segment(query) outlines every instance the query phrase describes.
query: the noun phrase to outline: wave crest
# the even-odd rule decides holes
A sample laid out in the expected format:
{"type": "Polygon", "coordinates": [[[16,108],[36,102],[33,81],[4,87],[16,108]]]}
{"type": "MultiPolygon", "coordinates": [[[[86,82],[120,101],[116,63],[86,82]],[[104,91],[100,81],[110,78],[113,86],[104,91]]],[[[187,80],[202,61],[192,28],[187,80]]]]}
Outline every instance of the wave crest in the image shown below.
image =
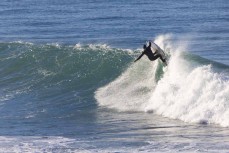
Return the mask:
{"type": "Polygon", "coordinates": [[[172,46],[171,37],[172,36],[164,35],[157,37],[155,41],[163,48],[170,48],[171,52],[171,56],[168,67],[162,68],[159,61],[150,62],[146,59],[141,60],[141,62],[132,65],[121,75],[117,79],[105,86],[98,89],[95,93],[95,97],[97,100],[99,105],[115,109],[119,111],[137,111],[154,112],[157,114],[174,119],[179,119],[186,122],[203,123],[209,123],[218,124],[222,126],[229,126],[229,80],[225,79],[225,73],[215,72],[212,67],[213,65],[204,63],[200,64],[200,61],[191,59],[189,55],[187,58],[187,53],[183,52],[185,50],[185,46],[177,47],[172,46]],[[161,68],[161,72],[157,70],[161,68]]]}

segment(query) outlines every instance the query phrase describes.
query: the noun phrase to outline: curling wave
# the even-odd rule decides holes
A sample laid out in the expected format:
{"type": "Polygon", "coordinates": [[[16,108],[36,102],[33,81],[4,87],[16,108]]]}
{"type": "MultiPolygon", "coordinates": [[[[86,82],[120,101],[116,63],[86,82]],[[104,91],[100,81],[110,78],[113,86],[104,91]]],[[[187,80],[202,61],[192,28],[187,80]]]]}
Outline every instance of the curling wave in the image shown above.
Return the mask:
{"type": "Polygon", "coordinates": [[[192,55],[188,52],[184,52],[186,47],[179,45],[173,46],[174,42],[171,42],[171,35],[161,35],[154,40],[161,47],[165,49],[170,49],[171,58],[167,67],[163,67],[159,60],[156,62],[149,62],[146,58],[136,64],[132,64],[118,77],[107,85],[100,88],[95,92],[95,96],[100,106],[118,110],[119,111],[138,111],[153,112],[160,115],[174,119],[179,119],[186,122],[197,123],[207,123],[218,124],[225,127],[229,127],[229,89],[228,66],[210,61],[197,56],[192,55]]]}

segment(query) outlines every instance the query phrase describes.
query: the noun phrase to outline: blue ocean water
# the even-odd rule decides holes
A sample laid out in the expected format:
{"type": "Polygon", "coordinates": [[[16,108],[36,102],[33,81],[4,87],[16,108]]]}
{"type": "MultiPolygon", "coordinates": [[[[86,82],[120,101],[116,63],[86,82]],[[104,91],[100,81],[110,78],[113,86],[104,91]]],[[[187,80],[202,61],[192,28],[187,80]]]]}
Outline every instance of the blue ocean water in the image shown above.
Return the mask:
{"type": "Polygon", "coordinates": [[[206,1],[193,0],[189,1],[174,0],[154,1],[134,1],[76,0],[61,1],[57,0],[44,0],[36,1],[28,0],[20,1],[2,0],[0,6],[0,132],[0,152],[229,152],[229,146],[229,53],[229,0],[206,1]],[[143,44],[148,40],[153,40],[168,54],[169,62],[167,68],[159,61],[150,62],[145,56],[136,63],[132,63],[141,53],[143,44]]]}

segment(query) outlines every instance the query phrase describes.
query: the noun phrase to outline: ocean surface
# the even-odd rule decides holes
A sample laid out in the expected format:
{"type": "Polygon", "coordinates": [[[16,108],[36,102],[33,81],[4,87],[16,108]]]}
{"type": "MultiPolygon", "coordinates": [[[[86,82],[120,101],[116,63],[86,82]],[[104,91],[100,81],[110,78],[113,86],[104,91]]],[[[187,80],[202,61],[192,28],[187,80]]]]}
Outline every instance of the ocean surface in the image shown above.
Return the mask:
{"type": "Polygon", "coordinates": [[[58,0],[1,0],[0,9],[0,152],[6,153],[17,152],[23,153],[40,152],[68,152],[85,153],[102,152],[106,153],[163,152],[229,152],[229,0],[192,0],[188,1],[176,0],[151,1],[147,0],[118,1],[102,0],[70,0],[66,1],[58,0]],[[145,55],[137,63],[132,62],[141,54],[143,44],[149,40],[154,41],[165,51],[169,60],[167,67],[159,59],[151,63],[145,55]]]}

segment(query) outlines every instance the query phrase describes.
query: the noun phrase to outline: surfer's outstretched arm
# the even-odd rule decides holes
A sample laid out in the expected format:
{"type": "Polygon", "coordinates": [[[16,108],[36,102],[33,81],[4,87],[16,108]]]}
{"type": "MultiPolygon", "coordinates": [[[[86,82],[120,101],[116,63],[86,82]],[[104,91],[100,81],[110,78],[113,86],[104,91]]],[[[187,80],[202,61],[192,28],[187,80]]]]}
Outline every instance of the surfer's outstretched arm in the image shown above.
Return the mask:
{"type": "Polygon", "coordinates": [[[144,54],[144,52],[134,61],[134,62],[138,61],[144,54]]]}

